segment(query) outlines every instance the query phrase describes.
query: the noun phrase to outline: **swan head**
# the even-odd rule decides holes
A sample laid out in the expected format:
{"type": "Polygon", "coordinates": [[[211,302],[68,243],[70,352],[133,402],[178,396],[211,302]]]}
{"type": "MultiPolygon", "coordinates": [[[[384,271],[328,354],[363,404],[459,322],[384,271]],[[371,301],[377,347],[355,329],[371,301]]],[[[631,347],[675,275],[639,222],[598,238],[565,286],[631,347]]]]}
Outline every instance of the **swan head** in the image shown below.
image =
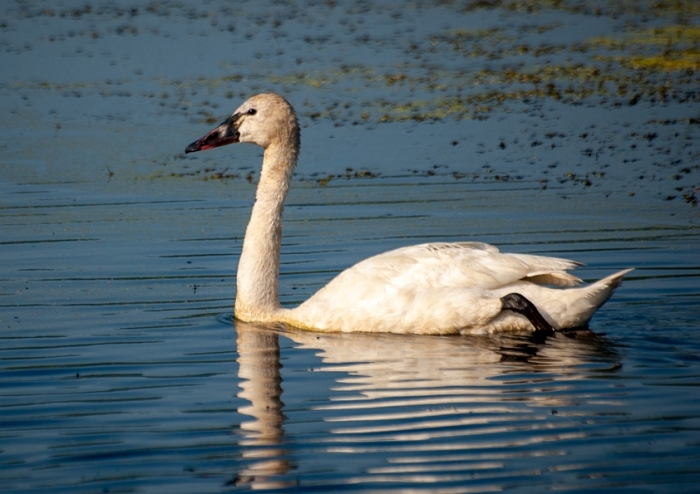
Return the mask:
{"type": "Polygon", "coordinates": [[[297,153],[299,148],[300,134],[297,118],[293,108],[283,97],[273,93],[257,94],[246,101],[226,120],[207,134],[187,147],[185,153],[201,151],[234,143],[243,142],[252,143],[266,149],[274,145],[280,145],[294,149],[297,153]]]}

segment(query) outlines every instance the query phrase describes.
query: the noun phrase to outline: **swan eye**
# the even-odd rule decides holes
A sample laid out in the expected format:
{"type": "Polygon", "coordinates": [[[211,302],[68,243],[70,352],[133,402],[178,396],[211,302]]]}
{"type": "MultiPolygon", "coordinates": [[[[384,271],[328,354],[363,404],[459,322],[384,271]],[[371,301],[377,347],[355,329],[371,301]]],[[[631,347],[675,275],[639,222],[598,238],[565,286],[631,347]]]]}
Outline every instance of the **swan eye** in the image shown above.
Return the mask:
{"type": "Polygon", "coordinates": [[[255,115],[257,112],[257,110],[253,108],[252,108],[247,111],[248,116],[249,115],[255,115]]]}

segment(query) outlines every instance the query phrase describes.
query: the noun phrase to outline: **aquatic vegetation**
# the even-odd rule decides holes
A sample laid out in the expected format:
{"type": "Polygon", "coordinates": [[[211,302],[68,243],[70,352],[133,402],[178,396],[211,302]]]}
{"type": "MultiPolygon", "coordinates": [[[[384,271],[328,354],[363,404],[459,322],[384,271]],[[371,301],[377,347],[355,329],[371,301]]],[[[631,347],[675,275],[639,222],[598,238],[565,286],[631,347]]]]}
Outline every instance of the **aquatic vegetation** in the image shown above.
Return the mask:
{"type": "MultiPolygon", "coordinates": [[[[8,76],[0,80],[0,91],[12,116],[25,108],[44,111],[46,101],[51,101],[46,126],[50,135],[68,135],[73,108],[90,108],[90,119],[140,125],[150,121],[212,125],[221,121],[234,104],[256,92],[278,91],[294,100],[302,124],[333,129],[346,126],[370,129],[397,123],[407,126],[440,122],[501,120],[507,115],[533,117],[551,130],[551,118],[568,120],[580,109],[603,110],[627,126],[630,112],[697,104],[700,100],[700,52],[699,3],[691,1],[473,0],[466,2],[440,0],[410,3],[400,8],[390,3],[357,4],[321,3],[307,6],[269,4],[264,14],[246,2],[236,6],[215,2],[194,7],[169,1],[131,7],[102,1],[74,6],[5,6],[0,24],[0,52],[9,57],[49,60],[69,66],[87,62],[88,72],[40,71],[38,76],[8,76]],[[176,68],[152,59],[184,36],[190,59],[176,68]],[[153,51],[145,60],[134,46],[153,51]],[[36,32],[19,28],[26,25],[38,26],[36,32]]],[[[447,159],[402,171],[410,176],[509,183],[532,180],[548,192],[560,186],[596,189],[612,178],[603,167],[619,165],[639,171],[635,184],[665,180],[670,184],[660,196],[695,204],[697,126],[683,109],[683,117],[633,122],[637,135],[627,135],[626,151],[614,137],[597,134],[598,143],[578,146],[578,136],[548,138],[549,130],[522,130],[520,140],[507,138],[509,130],[465,151],[483,170],[476,174],[460,161],[441,169],[447,159]],[[648,171],[652,167],[665,170],[663,175],[648,171]],[[572,148],[568,157],[556,150],[572,148]]],[[[230,171],[213,157],[212,161],[172,160],[167,168],[143,172],[142,178],[255,181],[249,170],[230,171]]],[[[380,164],[364,161],[353,166],[368,173],[327,171],[297,178],[319,186],[335,184],[340,180],[379,176],[380,164]]],[[[639,187],[631,184],[625,193],[638,198],[639,187]]],[[[124,175],[119,169],[111,168],[116,181],[124,175]]],[[[401,173],[381,174],[384,179],[401,173]]]]}
{"type": "MultiPolygon", "coordinates": [[[[293,89],[311,88],[327,94],[353,95],[351,106],[330,111],[314,109],[303,114],[314,120],[328,118],[340,125],[451,118],[483,118],[510,102],[549,99],[565,104],[598,103],[625,105],[668,100],[687,101],[699,98],[691,87],[699,83],[695,74],[700,66],[700,29],[687,21],[700,14],[700,8],[695,1],[640,1],[636,2],[555,0],[497,0],[491,1],[419,3],[408,8],[420,12],[437,6],[454,9],[455,15],[471,15],[484,10],[498,10],[513,16],[544,11],[562,11],[571,14],[629,18],[626,32],[567,42],[563,22],[529,17],[523,22],[491,25],[476,29],[414,30],[396,38],[361,32],[362,16],[371,10],[389,13],[396,22],[406,22],[401,13],[382,5],[361,8],[356,5],[340,11],[338,5],[323,6],[343,30],[357,34],[345,39],[348,33],[325,29],[316,34],[308,32],[299,40],[316,50],[333,44],[402,52],[394,66],[382,70],[372,64],[353,61],[308,66],[298,53],[298,70],[249,70],[237,64],[222,64],[233,69],[224,74],[172,79],[155,78],[170,97],[157,100],[161,111],[184,111],[197,121],[212,122],[220,117],[197,101],[198,92],[225,99],[244,98],[258,87],[293,89]],[[670,25],[644,27],[645,18],[672,20],[670,25]],[[463,65],[464,58],[476,62],[463,65]],[[558,42],[549,41],[552,34],[558,42]]],[[[232,9],[193,8],[169,2],[138,8],[104,4],[59,8],[21,8],[16,18],[54,17],[69,20],[76,25],[66,32],[55,32],[43,39],[60,44],[80,37],[98,45],[105,42],[102,33],[123,36],[162,36],[164,32],[143,21],[152,16],[167,19],[181,17],[190,22],[207,21],[211,30],[247,40],[259,38],[269,26],[273,38],[288,38],[287,25],[310,22],[299,9],[291,8],[283,15],[275,10],[267,16],[245,14],[255,28],[242,33],[233,22],[221,21],[232,9]],[[95,28],[95,19],[106,21],[95,28]]],[[[15,86],[48,91],[63,91],[67,97],[80,97],[92,89],[105,98],[150,92],[107,88],[109,81],[46,83],[15,82],[15,86]]],[[[254,58],[285,56],[283,50],[268,54],[260,48],[254,58]]],[[[8,45],[6,49],[19,52],[29,48],[8,45]]],[[[13,21],[11,17],[2,23],[8,30],[13,21]]],[[[124,79],[120,84],[133,85],[136,81],[124,79]]],[[[142,69],[137,78],[145,80],[142,69]]]]}
{"type": "Polygon", "coordinates": [[[683,71],[688,75],[700,69],[700,28],[694,26],[674,25],[641,30],[633,31],[621,37],[600,37],[592,39],[588,44],[592,48],[602,47],[612,51],[625,52],[621,55],[599,55],[600,60],[613,60],[633,70],[643,70],[651,72],[661,71],[666,72],[683,71]]]}

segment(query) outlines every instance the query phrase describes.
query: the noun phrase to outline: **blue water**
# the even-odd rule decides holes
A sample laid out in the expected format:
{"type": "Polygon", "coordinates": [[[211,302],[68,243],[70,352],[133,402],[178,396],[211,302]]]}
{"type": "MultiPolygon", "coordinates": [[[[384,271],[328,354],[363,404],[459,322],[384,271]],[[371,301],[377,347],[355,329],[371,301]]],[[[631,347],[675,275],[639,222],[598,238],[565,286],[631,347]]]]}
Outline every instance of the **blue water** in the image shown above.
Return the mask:
{"type": "MultiPolygon", "coordinates": [[[[194,7],[168,2],[138,7],[117,2],[5,4],[0,8],[0,270],[0,490],[11,492],[215,492],[252,489],[295,491],[440,492],[543,491],[696,492],[700,476],[700,220],[696,204],[700,133],[696,70],[643,72],[619,58],[657,54],[659,44],[640,42],[652,27],[676,26],[679,12],[600,1],[598,14],[585,2],[500,4],[492,7],[425,3],[399,9],[390,4],[213,2],[194,7]],[[262,90],[280,91],[297,107],[302,127],[302,155],[285,211],[279,298],[288,307],[302,302],[341,270],[368,256],[399,246],[430,241],[485,241],[507,251],[562,256],[587,263],[576,274],[589,282],[626,267],[636,268],[583,332],[539,341],[510,335],[447,337],[313,334],[279,326],[265,327],[232,321],[237,260],[255,189],[260,150],[240,145],[184,157],[184,147],[227,116],[246,96],[262,90]],[[561,65],[603,66],[602,76],[583,71],[534,84],[507,71],[545,74],[561,65]],[[629,40],[621,49],[592,43],[597,35],[629,40]]],[[[693,36],[662,45],[677,60],[698,44],[693,36]]],[[[681,14],[693,26],[699,14],[690,3],[681,14]]]]}
{"type": "MultiPolygon", "coordinates": [[[[232,322],[233,270],[241,237],[202,217],[246,216],[224,200],[200,198],[95,197],[66,187],[24,185],[4,190],[4,235],[2,382],[2,482],[10,490],[83,492],[214,491],[257,486],[324,491],[341,489],[449,491],[553,488],[693,491],[700,472],[697,466],[700,453],[698,287],[697,228],[596,229],[594,220],[565,231],[536,231],[504,236],[493,226],[518,212],[473,211],[474,234],[509,250],[554,252],[597,264],[581,271],[586,279],[632,264],[638,267],[591,323],[595,335],[561,336],[537,344],[524,337],[428,337],[385,335],[320,335],[232,322]],[[52,207],[22,207],[26,199],[52,207]]],[[[316,215],[317,188],[300,184],[283,248],[281,296],[289,304],[303,298],[353,259],[405,240],[390,240],[410,224],[414,242],[432,239],[441,231],[448,240],[454,231],[452,200],[427,205],[404,200],[435,188],[426,182],[401,191],[397,201],[403,218],[385,217],[394,186],[385,183],[382,206],[361,203],[323,210],[323,218],[305,223],[316,215]]],[[[523,226],[541,215],[523,214],[523,226]]]]}

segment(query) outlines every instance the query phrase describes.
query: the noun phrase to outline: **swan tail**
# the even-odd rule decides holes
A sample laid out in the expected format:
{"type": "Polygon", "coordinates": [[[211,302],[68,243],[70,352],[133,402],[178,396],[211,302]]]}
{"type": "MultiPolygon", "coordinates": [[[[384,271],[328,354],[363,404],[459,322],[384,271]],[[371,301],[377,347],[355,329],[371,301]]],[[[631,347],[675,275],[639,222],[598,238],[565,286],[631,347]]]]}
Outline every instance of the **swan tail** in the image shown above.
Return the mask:
{"type": "Polygon", "coordinates": [[[610,275],[594,283],[588,287],[588,296],[596,300],[596,305],[599,306],[606,302],[620,284],[624,275],[634,270],[634,268],[629,268],[610,275]]]}
{"type": "Polygon", "coordinates": [[[615,290],[621,283],[624,275],[633,270],[633,268],[629,268],[618,272],[604,278],[586,287],[573,290],[569,293],[573,294],[578,291],[582,296],[578,296],[572,303],[573,307],[567,312],[571,317],[571,319],[563,322],[562,326],[568,328],[585,327],[598,309],[609,300],[615,290]]]}

